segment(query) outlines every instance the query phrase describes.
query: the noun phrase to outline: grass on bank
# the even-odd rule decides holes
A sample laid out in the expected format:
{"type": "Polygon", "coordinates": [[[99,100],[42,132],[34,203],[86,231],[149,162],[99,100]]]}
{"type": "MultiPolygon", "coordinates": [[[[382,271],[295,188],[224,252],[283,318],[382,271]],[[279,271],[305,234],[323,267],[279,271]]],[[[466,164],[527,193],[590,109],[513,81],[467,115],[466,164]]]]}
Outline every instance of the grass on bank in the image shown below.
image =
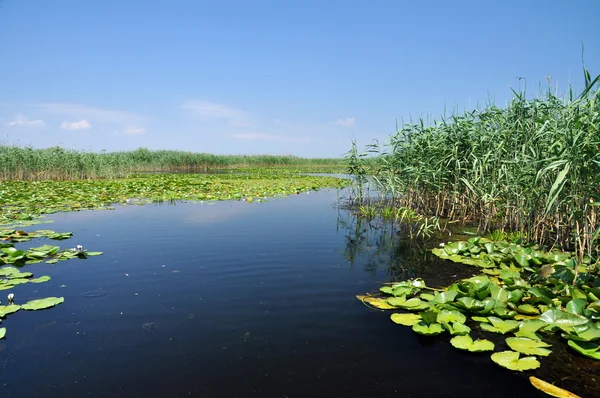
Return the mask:
{"type": "Polygon", "coordinates": [[[460,114],[429,124],[422,122],[403,125],[392,135],[387,145],[374,144],[367,147],[365,153],[360,153],[354,144],[346,159],[349,172],[355,176],[354,201],[364,206],[372,201],[363,191],[367,185],[377,190],[382,204],[411,210],[428,217],[434,217],[453,223],[477,225],[480,234],[495,230],[519,233],[530,241],[576,251],[580,260],[586,255],[598,255],[600,188],[600,101],[599,76],[593,80],[584,68],[586,88],[578,97],[571,92],[562,98],[555,95],[550,88],[537,98],[529,99],[517,91],[505,109],[490,104],[485,109],[460,114]]]}
{"type": "Polygon", "coordinates": [[[41,149],[8,145],[0,145],[0,180],[25,180],[29,181],[42,180],[65,180],[119,178],[125,177],[133,173],[154,172],[195,172],[213,169],[268,168],[292,168],[304,171],[334,172],[344,170],[343,159],[323,158],[304,158],[292,156],[252,155],[218,155],[168,150],[151,150],[140,148],[134,151],[110,152],[99,153],[67,149],[56,147],[41,149]]]}

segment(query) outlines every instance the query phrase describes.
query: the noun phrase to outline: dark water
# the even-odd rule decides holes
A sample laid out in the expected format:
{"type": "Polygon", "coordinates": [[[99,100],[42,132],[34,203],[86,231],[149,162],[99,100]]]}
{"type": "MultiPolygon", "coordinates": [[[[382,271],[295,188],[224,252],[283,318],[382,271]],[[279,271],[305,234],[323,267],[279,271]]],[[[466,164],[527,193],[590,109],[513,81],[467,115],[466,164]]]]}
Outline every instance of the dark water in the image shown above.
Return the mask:
{"type": "MultiPolygon", "coordinates": [[[[422,249],[398,246],[390,232],[373,230],[335,207],[337,192],[328,190],[260,203],[233,202],[118,207],[113,211],[92,211],[52,215],[56,223],[41,227],[74,232],[74,238],[60,242],[61,247],[81,244],[90,251],[104,251],[104,256],[26,267],[37,275],[51,275],[51,282],[16,286],[16,302],[36,297],[65,296],[65,303],[47,311],[15,313],[1,323],[8,328],[7,339],[0,341],[0,390],[3,397],[457,397],[531,397],[537,394],[525,378],[495,366],[487,355],[464,354],[451,347],[447,337],[425,338],[389,321],[389,313],[369,310],[354,297],[377,289],[385,280],[420,275],[433,279],[443,277],[434,260],[422,261],[422,249]]],[[[39,246],[38,242],[27,242],[24,247],[39,246]]]]}

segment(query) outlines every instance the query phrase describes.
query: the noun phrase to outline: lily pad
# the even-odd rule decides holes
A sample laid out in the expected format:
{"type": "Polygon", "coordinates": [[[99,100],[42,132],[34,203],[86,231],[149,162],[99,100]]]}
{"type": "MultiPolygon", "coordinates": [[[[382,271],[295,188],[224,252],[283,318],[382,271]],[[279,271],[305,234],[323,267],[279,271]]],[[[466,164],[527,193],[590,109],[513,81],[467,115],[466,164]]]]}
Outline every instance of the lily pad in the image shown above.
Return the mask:
{"type": "Polygon", "coordinates": [[[465,334],[465,335],[453,337],[450,342],[454,347],[462,350],[466,350],[472,352],[476,352],[493,351],[495,347],[494,343],[488,340],[482,339],[478,339],[474,341],[469,334],[465,334]]]}
{"type": "Polygon", "coordinates": [[[520,337],[524,337],[535,340],[540,340],[540,337],[535,333],[540,329],[548,325],[547,323],[538,319],[533,319],[529,320],[525,320],[520,323],[519,330],[515,332],[515,336],[520,337]]]}
{"type": "Polygon", "coordinates": [[[600,345],[594,343],[569,340],[568,345],[573,349],[583,355],[593,359],[600,360],[600,345]]]}
{"type": "Polygon", "coordinates": [[[520,371],[531,370],[536,369],[540,367],[540,363],[534,356],[524,357],[520,358],[520,353],[513,351],[503,351],[501,352],[497,352],[491,355],[491,359],[497,364],[508,369],[515,371],[520,371]]]}
{"type": "Polygon", "coordinates": [[[30,283],[41,283],[49,281],[51,278],[48,276],[40,276],[42,277],[34,278],[29,280],[30,283]]]}
{"type": "Polygon", "coordinates": [[[421,321],[420,322],[412,326],[413,331],[419,334],[430,336],[438,335],[444,332],[444,329],[442,325],[438,323],[434,323],[427,325],[425,322],[421,321]]]}
{"type": "Polygon", "coordinates": [[[528,355],[547,356],[552,352],[545,347],[551,347],[550,345],[540,340],[533,340],[528,338],[522,337],[510,337],[505,340],[507,344],[512,350],[528,355]]]}
{"type": "Polygon", "coordinates": [[[49,297],[44,299],[34,300],[30,301],[25,304],[21,305],[21,309],[26,310],[40,310],[50,308],[55,306],[63,302],[64,302],[64,297],[56,298],[58,297],[49,297]]]}
{"type": "Polygon", "coordinates": [[[454,336],[457,335],[463,335],[468,334],[471,332],[471,328],[464,324],[459,322],[454,322],[450,323],[444,323],[442,324],[450,334],[454,336]]]}
{"type": "Polygon", "coordinates": [[[466,316],[460,312],[459,311],[451,310],[442,310],[438,313],[437,318],[437,322],[442,323],[448,323],[453,322],[464,323],[466,320],[466,316]]]}
{"type": "Polygon", "coordinates": [[[0,339],[3,339],[5,337],[6,333],[6,328],[4,327],[2,328],[0,328],[0,339]]]}
{"type": "Polygon", "coordinates": [[[5,306],[0,306],[0,318],[1,318],[5,316],[18,311],[21,307],[22,306],[14,304],[10,304],[5,306]]]}
{"type": "Polygon", "coordinates": [[[391,319],[394,323],[406,326],[411,326],[416,325],[420,320],[421,322],[421,317],[419,314],[407,313],[399,314],[401,313],[395,313],[391,315],[391,319]]]}
{"type": "Polygon", "coordinates": [[[495,333],[504,334],[511,332],[519,328],[520,322],[513,320],[503,320],[499,318],[495,317],[488,317],[491,324],[484,323],[480,323],[480,327],[484,330],[495,333]]]}

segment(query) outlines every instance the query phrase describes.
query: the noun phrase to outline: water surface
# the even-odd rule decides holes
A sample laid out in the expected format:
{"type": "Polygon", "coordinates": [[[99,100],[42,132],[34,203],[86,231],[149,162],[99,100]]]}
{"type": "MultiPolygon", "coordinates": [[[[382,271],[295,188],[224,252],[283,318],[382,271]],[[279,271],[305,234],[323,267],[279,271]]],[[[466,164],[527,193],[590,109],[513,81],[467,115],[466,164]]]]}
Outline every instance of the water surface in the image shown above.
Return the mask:
{"type": "MultiPolygon", "coordinates": [[[[14,313],[2,322],[9,331],[0,348],[0,378],[2,397],[326,397],[459,397],[472,396],[501,397],[529,397],[537,395],[526,379],[494,366],[487,355],[463,354],[450,346],[448,337],[425,338],[389,321],[389,313],[367,309],[354,295],[377,290],[383,282],[409,276],[441,277],[436,259],[422,260],[423,250],[398,245],[391,231],[376,231],[336,207],[338,191],[324,190],[261,203],[231,202],[203,203],[180,203],[176,205],[118,206],[114,211],[90,211],[51,215],[56,222],[43,228],[74,232],[74,237],[60,246],[81,244],[89,250],[105,252],[102,257],[28,266],[37,276],[48,274],[53,280],[43,284],[18,286],[15,291],[18,304],[34,297],[65,296],[65,303],[47,311],[14,313]]],[[[38,242],[26,242],[23,247],[39,246],[38,242]]]]}

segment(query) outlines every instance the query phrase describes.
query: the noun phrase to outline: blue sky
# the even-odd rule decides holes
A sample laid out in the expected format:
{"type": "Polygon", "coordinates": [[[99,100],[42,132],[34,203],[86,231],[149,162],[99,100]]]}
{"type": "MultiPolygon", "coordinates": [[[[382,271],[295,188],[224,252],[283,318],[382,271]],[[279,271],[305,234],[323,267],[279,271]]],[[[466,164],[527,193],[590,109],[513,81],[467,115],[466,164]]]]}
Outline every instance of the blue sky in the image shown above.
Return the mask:
{"type": "Polygon", "coordinates": [[[510,87],[519,88],[518,76],[527,77],[527,91],[533,96],[549,77],[562,93],[571,85],[577,90],[582,88],[581,45],[585,44],[585,62],[592,75],[600,74],[600,1],[526,1],[396,1],[196,0],[0,0],[0,142],[38,147],[61,146],[88,150],[171,149],[230,154],[291,154],[308,157],[339,156],[349,149],[352,138],[362,146],[374,138],[385,140],[395,129],[395,120],[441,115],[445,109],[472,109],[491,100],[502,107],[510,97],[510,87]]]}

